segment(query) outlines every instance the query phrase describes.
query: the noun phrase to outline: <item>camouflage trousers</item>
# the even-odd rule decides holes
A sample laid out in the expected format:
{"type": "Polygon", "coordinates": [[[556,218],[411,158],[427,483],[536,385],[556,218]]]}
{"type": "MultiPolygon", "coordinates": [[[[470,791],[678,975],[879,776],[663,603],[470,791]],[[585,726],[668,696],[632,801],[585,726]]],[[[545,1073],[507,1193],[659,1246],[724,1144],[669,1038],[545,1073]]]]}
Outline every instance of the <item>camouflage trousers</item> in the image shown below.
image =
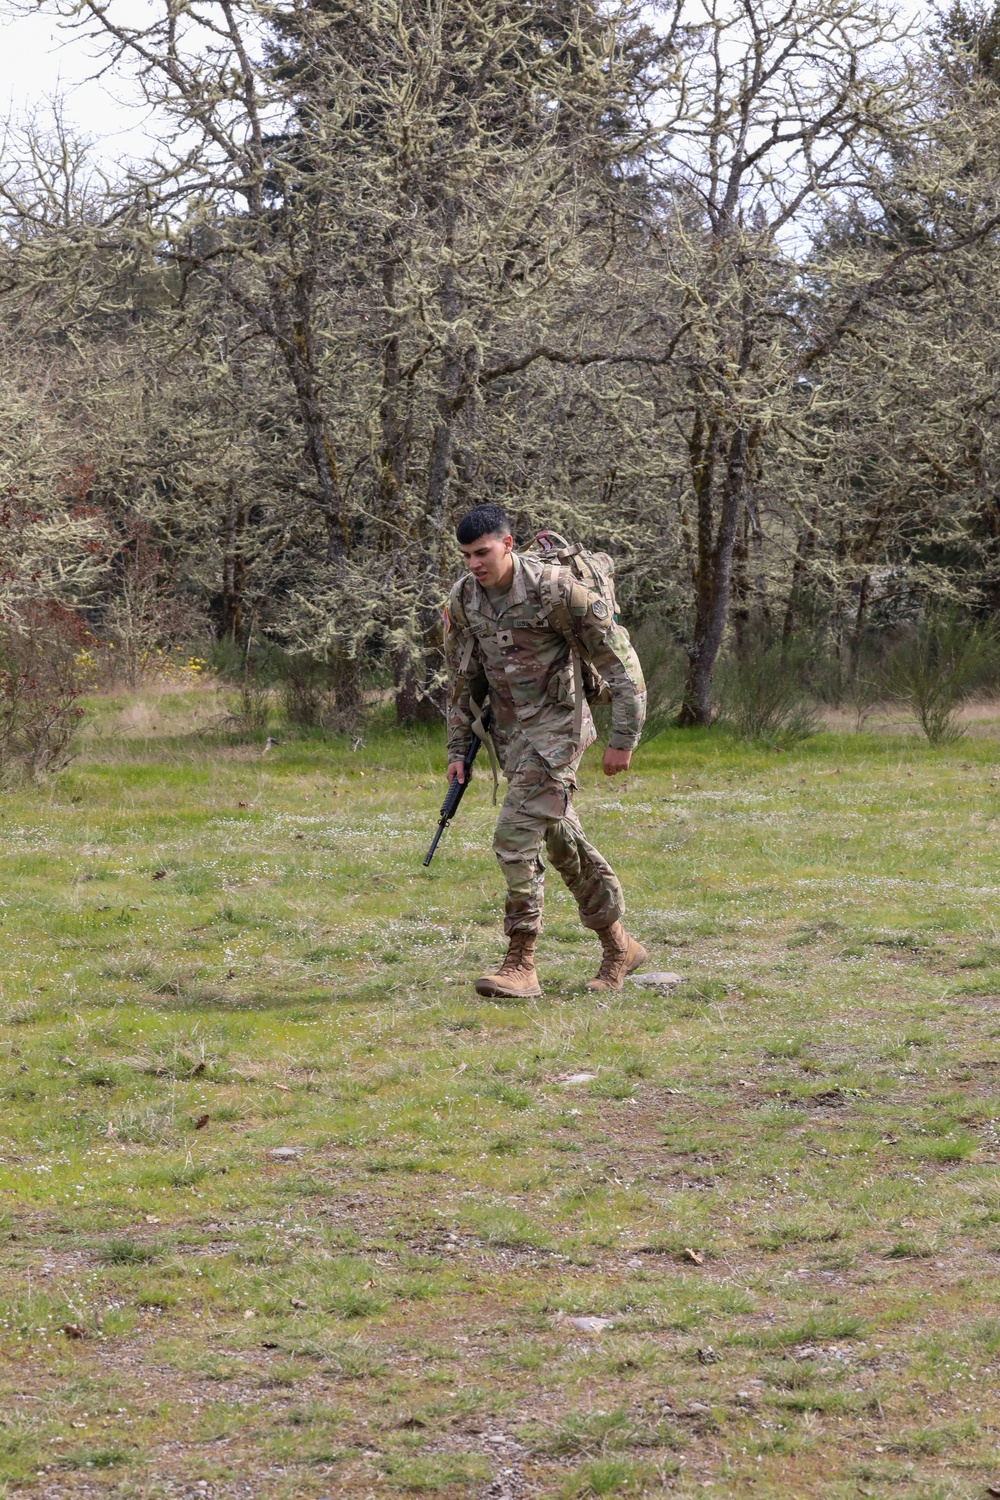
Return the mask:
{"type": "Polygon", "coordinates": [[[522,741],[507,757],[508,790],[500,811],[493,846],[507,884],[504,930],[508,936],[515,931],[541,932],[544,897],[544,864],[541,846],[576,900],[583,926],[597,931],[611,925],[624,914],[623,892],[613,869],[585,836],[571,803],[580,758],[559,769],[550,769],[534,749],[522,741]]]}

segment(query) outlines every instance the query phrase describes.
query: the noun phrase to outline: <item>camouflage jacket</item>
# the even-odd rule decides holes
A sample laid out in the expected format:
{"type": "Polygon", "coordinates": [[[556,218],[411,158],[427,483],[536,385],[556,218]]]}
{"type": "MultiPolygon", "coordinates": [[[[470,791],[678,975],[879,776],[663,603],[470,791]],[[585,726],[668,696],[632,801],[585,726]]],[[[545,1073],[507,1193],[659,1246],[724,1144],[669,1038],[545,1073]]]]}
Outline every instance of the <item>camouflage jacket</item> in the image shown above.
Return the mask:
{"type": "MultiPolygon", "coordinates": [[[[551,625],[540,587],[547,562],[540,556],[514,554],[514,579],[498,614],[472,574],[467,574],[451,589],[446,620],[446,652],[449,680],[448,721],[448,761],[462,759],[472,739],[470,697],[479,704],[488,689],[493,715],[493,736],[502,762],[509,743],[518,730],[549,765],[556,769],[575,759],[597,737],[589,707],[583,706],[581,734],[576,735],[574,681],[570,647],[565,633],[551,625]]],[[[646,692],[641,666],[624,627],[614,621],[602,599],[561,568],[557,579],[580,653],[610,685],[612,699],[611,747],[631,750],[637,744],[645,715],[646,692]]]]}

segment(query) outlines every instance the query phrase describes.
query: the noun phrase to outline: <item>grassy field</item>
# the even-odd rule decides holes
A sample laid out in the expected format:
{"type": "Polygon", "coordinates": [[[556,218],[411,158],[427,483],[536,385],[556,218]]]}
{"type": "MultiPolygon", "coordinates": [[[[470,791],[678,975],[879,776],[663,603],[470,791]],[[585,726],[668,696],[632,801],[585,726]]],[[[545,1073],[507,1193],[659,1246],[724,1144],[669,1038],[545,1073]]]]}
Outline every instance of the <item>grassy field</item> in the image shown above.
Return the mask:
{"type": "Polygon", "coordinates": [[[51,1496],[534,1496],[975,1497],[999,1480],[1000,1376],[1000,726],[983,719],[961,744],[938,751],[901,734],[821,735],[791,754],[747,751],[718,734],[666,733],[641,751],[627,780],[608,784],[588,759],[579,800],[585,826],[618,866],[653,967],[680,971],[686,983],[670,996],[632,985],[600,1002],[581,988],[598,955],[556,880],[539,955],[545,998],[517,1005],[477,1000],[470,981],[501,952],[500,883],[488,845],[494,813],[482,778],[427,873],[420,863],[441,802],[441,738],[372,735],[363,746],[288,738],[272,749],[230,743],[212,724],[219,704],[206,690],[102,702],[80,759],[48,790],[8,794],[0,807],[0,933],[3,942],[0,1155],[0,1494],[51,1496]]]}

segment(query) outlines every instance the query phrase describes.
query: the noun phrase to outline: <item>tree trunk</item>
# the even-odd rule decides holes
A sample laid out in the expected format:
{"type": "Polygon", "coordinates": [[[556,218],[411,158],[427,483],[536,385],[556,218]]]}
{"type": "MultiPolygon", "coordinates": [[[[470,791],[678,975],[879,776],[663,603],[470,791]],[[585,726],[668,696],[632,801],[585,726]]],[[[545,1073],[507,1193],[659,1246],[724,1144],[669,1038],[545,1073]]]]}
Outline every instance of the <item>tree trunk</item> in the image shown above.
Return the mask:
{"type": "Polygon", "coordinates": [[[689,651],[690,664],[679,721],[684,727],[707,726],[712,722],[711,682],[715,663],[723,639],[730,601],[733,552],[745,493],[750,435],[745,428],[736,429],[728,444],[717,531],[713,528],[714,512],[712,485],[719,432],[713,422],[706,427],[699,415],[696,419],[690,444],[698,505],[698,561],[695,580],[696,606],[693,641],[689,651]]]}
{"type": "Polygon", "coordinates": [[[243,535],[246,523],[246,511],[236,500],[234,484],[230,484],[227,488],[222,538],[222,565],[221,634],[239,642],[243,629],[243,603],[246,581],[246,564],[243,552],[243,535]]]}
{"type": "MultiPolygon", "coordinates": [[[[458,419],[479,378],[479,356],[474,346],[461,347],[455,331],[463,309],[451,259],[443,267],[438,300],[441,317],[450,330],[441,361],[427,469],[427,485],[420,540],[422,586],[417,611],[417,640],[407,658],[402,651],[395,674],[397,722],[439,722],[443,709],[442,695],[430,689],[441,654],[442,639],[439,599],[441,593],[445,527],[448,517],[458,419]]],[[[442,210],[448,251],[453,251],[457,206],[447,202],[442,210]]]]}
{"type": "Polygon", "coordinates": [[[428,685],[419,681],[412,653],[401,651],[393,654],[393,674],[395,685],[395,698],[396,720],[399,726],[418,723],[429,724],[440,724],[443,716],[444,705],[439,699],[439,695],[429,690],[428,685]]]}
{"type": "Polygon", "coordinates": [[[857,677],[862,640],[866,622],[866,617],[870,591],[870,574],[866,573],[861,580],[850,642],[850,674],[852,681],[857,677]]]}
{"type": "Polygon", "coordinates": [[[749,544],[750,520],[749,515],[745,510],[739,527],[733,557],[732,586],[732,623],[737,655],[743,656],[748,647],[751,621],[749,569],[749,544]]]}
{"type": "Polygon", "coordinates": [[[264,304],[247,301],[244,305],[255,315],[265,332],[275,339],[292,383],[304,436],[306,456],[315,475],[320,509],[324,517],[327,535],[326,560],[333,565],[345,555],[349,544],[339,469],[328,432],[314,342],[314,268],[296,274],[290,300],[284,282],[274,275],[269,278],[269,299],[264,304]]]}
{"type": "MultiPolygon", "coordinates": [[[[408,461],[408,430],[399,408],[401,378],[399,333],[394,323],[385,341],[382,362],[382,397],[379,410],[381,433],[378,474],[380,517],[384,527],[391,522],[393,535],[398,531],[400,499],[405,489],[408,461]]],[[[395,289],[396,267],[395,261],[388,257],[382,267],[382,281],[385,304],[392,316],[396,305],[395,289]]]]}
{"type": "Polygon", "coordinates": [[[807,565],[815,555],[816,537],[816,526],[818,518],[818,505],[813,505],[807,529],[800,534],[797,543],[792,575],[782,628],[782,640],[787,643],[794,633],[797,618],[801,613],[801,605],[807,565]]]}

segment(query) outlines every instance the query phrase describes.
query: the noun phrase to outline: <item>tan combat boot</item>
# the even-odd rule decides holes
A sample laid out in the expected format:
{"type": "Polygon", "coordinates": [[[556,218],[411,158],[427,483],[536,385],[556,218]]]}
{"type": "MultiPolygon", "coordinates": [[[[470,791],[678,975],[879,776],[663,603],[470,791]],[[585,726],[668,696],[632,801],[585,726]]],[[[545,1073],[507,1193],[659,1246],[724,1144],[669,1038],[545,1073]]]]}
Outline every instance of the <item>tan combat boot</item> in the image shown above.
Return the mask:
{"type": "Polygon", "coordinates": [[[528,998],[541,996],[542,992],[534,965],[536,933],[520,930],[510,934],[508,951],[499,970],[494,974],[481,977],[475,982],[475,989],[478,994],[489,997],[497,996],[516,998],[528,998]]]}
{"type": "Polygon", "coordinates": [[[625,976],[635,971],[648,956],[642,945],[628,935],[620,920],[608,927],[597,931],[603,950],[603,958],[597,977],[587,982],[586,989],[593,991],[621,990],[625,976]]]}

